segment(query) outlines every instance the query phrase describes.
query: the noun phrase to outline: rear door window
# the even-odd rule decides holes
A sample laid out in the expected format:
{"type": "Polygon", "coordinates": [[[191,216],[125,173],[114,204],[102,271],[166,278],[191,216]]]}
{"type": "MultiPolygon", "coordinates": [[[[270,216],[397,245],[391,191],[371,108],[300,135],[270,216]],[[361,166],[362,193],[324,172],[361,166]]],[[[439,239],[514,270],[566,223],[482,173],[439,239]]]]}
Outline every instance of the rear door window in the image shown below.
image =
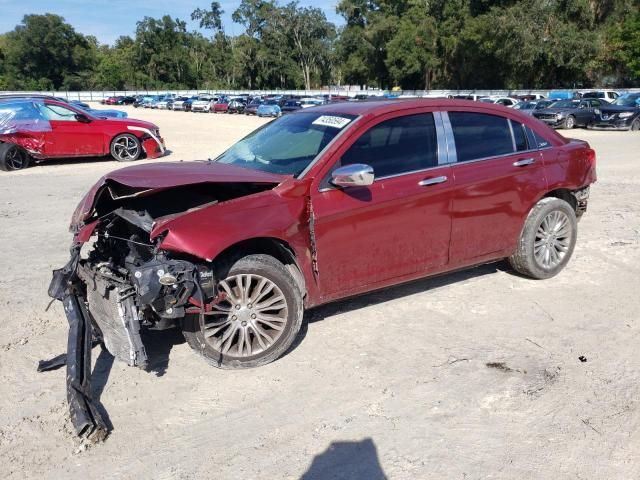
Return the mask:
{"type": "Polygon", "coordinates": [[[437,165],[437,139],[434,119],[432,113],[424,113],[399,117],[384,121],[371,128],[361,136],[356,141],[342,157],[341,166],[358,163],[369,165],[373,167],[376,178],[423,170],[437,165]]]}
{"type": "Polygon", "coordinates": [[[514,153],[514,145],[508,119],[500,116],[471,112],[449,112],[448,114],[452,128],[455,141],[458,162],[464,162],[514,153]]]}

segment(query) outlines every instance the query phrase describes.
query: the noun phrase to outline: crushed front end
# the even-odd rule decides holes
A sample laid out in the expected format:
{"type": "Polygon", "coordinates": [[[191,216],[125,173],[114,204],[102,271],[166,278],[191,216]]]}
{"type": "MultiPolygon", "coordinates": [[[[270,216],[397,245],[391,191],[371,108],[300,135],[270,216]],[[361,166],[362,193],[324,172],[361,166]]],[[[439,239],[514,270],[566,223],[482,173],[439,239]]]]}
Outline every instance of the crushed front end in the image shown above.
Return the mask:
{"type": "MultiPolygon", "coordinates": [[[[91,347],[100,343],[116,358],[132,366],[147,368],[148,360],[141,333],[145,330],[163,330],[180,326],[185,316],[198,315],[201,321],[214,305],[224,300],[224,295],[217,294],[213,266],[206,255],[195,253],[187,247],[179,248],[167,241],[176,233],[170,223],[202,214],[188,224],[197,232],[203,232],[202,226],[218,207],[232,200],[266,192],[279,184],[282,177],[209,162],[180,162],[143,166],[133,166],[113,172],[100,179],[81,201],[72,217],[71,230],[74,235],[69,262],[61,269],[54,271],[48,295],[63,302],[69,325],[69,336],[67,356],[67,389],[71,418],[78,435],[101,438],[106,434],[107,428],[91,398],[91,347]]],[[[43,362],[51,369],[63,362],[43,362]]]]}
{"type": "Polygon", "coordinates": [[[146,369],[148,360],[141,334],[142,329],[162,330],[174,327],[177,321],[184,317],[187,309],[198,312],[203,298],[212,298],[214,294],[213,272],[209,267],[188,260],[170,257],[149,240],[147,214],[123,209],[119,209],[82,229],[76,236],[69,263],[62,269],[55,271],[49,290],[50,296],[62,301],[69,324],[69,335],[67,357],[67,394],[72,422],[78,434],[92,438],[103,438],[107,432],[107,427],[92,400],[90,387],[91,371],[91,346],[99,342],[116,358],[132,366],[146,369]],[[94,233],[96,239],[88,252],[84,252],[78,238],[94,233]]]}

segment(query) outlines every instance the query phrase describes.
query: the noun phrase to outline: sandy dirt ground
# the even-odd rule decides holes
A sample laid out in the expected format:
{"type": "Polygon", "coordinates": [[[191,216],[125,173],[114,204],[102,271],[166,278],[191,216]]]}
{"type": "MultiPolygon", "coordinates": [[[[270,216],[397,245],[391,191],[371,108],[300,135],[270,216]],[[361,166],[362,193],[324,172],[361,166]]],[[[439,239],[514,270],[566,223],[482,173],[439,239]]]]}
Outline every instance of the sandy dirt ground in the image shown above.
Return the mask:
{"type": "MultiPolygon", "coordinates": [[[[536,282],[512,274],[504,262],[389,289],[308,312],[299,344],[288,354],[271,365],[248,371],[222,371],[211,367],[191,351],[178,332],[162,332],[146,337],[152,362],[151,372],[130,368],[95,349],[94,389],[114,428],[105,444],[88,445],[78,442],[71,431],[66,404],[64,370],[36,374],[37,361],[65,351],[67,324],[59,301],[45,312],[50,271],[68,261],[68,219],[82,195],[102,174],[123,166],[111,160],[57,161],[0,177],[0,478],[221,479],[640,479],[640,134],[575,130],[570,135],[587,140],[597,150],[599,180],[592,190],[589,211],[579,225],[579,237],[573,260],[558,277],[536,282]]],[[[172,153],[162,161],[210,158],[265,121],[252,117],[130,109],[130,115],[158,123],[172,153]]]]}

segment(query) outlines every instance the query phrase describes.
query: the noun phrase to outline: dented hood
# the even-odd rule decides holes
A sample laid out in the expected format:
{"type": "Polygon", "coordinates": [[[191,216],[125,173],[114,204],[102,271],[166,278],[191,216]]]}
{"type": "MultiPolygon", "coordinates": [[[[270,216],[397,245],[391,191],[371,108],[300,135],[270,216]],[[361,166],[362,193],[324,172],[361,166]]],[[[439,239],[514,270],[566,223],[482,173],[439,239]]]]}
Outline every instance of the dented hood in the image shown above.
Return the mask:
{"type": "Polygon", "coordinates": [[[209,183],[234,183],[279,184],[290,176],[280,175],[209,161],[192,161],[190,162],[178,162],[160,163],[132,166],[114,171],[102,177],[89,191],[81,201],[73,215],[70,228],[74,229],[93,216],[98,199],[103,195],[109,195],[113,200],[147,195],[163,190],[182,186],[209,183]]]}

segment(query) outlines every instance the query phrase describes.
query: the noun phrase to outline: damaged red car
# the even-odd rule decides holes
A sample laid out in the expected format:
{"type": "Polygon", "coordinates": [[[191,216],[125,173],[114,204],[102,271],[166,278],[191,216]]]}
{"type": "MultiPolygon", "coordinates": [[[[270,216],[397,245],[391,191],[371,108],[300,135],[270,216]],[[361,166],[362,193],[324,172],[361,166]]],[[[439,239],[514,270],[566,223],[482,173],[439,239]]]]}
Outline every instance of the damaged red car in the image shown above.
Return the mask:
{"type": "Polygon", "coordinates": [[[517,272],[537,280],[552,277],[563,269],[571,257],[577,237],[577,220],[586,212],[590,184],[596,180],[595,153],[585,141],[566,139],[546,126],[514,110],[495,105],[453,100],[409,100],[332,104],[286,115],[251,133],[213,161],[170,163],[129,167],[106,175],[88,192],[73,215],[71,226],[74,236],[69,264],[54,273],[49,295],[63,301],[70,325],[69,354],[74,368],[68,377],[72,415],[77,428],[99,428],[86,386],[91,371],[83,370],[94,334],[116,358],[143,368],[148,360],[140,334],[141,329],[181,328],[189,345],[214,366],[225,368],[257,367],[279,358],[292,344],[301,326],[304,309],[411,280],[507,258],[517,272]]]}
{"type": "Polygon", "coordinates": [[[122,162],[133,161],[143,157],[154,158],[162,156],[165,152],[164,142],[156,125],[143,121],[125,118],[100,118],[64,102],[42,97],[27,98],[12,98],[0,99],[0,170],[6,171],[19,170],[28,167],[33,160],[40,161],[55,158],[90,157],[110,155],[115,159],[122,162]]]}

